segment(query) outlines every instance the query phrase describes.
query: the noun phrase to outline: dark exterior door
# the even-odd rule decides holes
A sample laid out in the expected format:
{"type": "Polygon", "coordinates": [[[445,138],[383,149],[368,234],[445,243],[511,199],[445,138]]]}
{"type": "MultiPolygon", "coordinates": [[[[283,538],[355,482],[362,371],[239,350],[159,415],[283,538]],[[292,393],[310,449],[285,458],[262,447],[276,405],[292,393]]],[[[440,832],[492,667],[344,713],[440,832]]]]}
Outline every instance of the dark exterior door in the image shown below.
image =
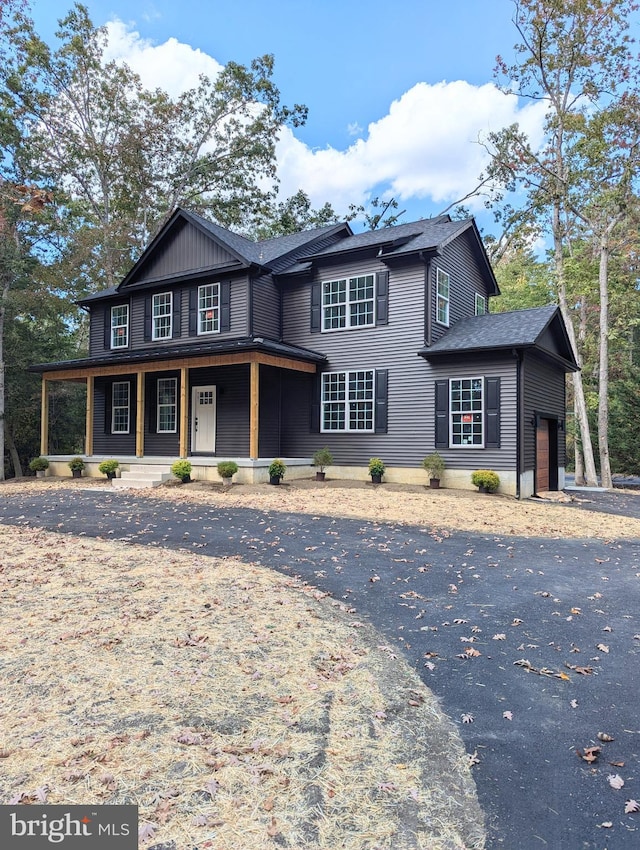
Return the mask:
{"type": "Polygon", "coordinates": [[[550,490],[550,454],[549,423],[549,419],[540,419],[537,424],[536,435],[536,492],[544,492],[550,490]]]}

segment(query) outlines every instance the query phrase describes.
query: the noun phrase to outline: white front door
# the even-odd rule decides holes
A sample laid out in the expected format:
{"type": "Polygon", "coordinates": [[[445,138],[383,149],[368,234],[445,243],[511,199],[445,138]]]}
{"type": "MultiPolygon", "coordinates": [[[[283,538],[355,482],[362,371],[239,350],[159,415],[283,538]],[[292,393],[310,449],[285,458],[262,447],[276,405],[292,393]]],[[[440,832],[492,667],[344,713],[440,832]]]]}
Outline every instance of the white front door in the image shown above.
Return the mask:
{"type": "Polygon", "coordinates": [[[216,418],[216,386],[197,386],[192,388],[192,452],[211,453],[215,452],[216,418]]]}

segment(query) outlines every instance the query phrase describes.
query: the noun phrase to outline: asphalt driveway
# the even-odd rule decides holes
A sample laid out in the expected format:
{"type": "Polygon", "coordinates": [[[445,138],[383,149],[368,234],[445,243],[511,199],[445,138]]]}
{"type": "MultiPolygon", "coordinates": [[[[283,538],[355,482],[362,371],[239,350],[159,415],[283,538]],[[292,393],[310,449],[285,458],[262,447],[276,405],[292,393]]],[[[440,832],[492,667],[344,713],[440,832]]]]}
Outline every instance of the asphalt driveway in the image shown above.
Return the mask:
{"type": "Polygon", "coordinates": [[[447,537],[424,528],[324,517],[183,504],[104,490],[15,495],[0,502],[0,522],[186,550],[218,556],[236,556],[300,577],[349,604],[355,621],[367,619],[383,634],[388,653],[404,653],[459,727],[468,752],[478,760],[474,770],[480,801],[487,815],[490,847],[523,850],[537,848],[619,850],[640,846],[640,814],[625,814],[626,800],[640,800],[640,659],[640,541],[609,542],[506,537],[453,532],[447,537]],[[583,760],[576,750],[599,746],[595,761],[583,760]],[[623,788],[613,788],[609,776],[624,779],[623,788]],[[615,739],[601,743],[598,732],[615,739]]]}

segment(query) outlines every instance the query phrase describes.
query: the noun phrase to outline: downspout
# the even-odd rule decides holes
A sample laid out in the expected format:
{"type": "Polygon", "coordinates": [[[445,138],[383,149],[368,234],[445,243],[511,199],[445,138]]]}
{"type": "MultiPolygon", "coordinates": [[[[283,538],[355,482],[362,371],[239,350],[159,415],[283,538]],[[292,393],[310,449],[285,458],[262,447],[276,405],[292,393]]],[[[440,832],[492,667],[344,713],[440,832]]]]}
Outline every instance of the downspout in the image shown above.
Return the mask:
{"type": "Polygon", "coordinates": [[[514,350],[517,367],[516,396],[517,421],[516,428],[516,498],[521,499],[521,477],[523,470],[523,448],[524,404],[523,390],[524,380],[524,365],[522,352],[518,350],[514,350]]]}
{"type": "Polygon", "coordinates": [[[430,346],[432,341],[432,303],[431,280],[432,255],[425,256],[425,252],[420,252],[419,256],[425,263],[424,298],[425,302],[424,321],[424,342],[425,346],[430,346]]]}

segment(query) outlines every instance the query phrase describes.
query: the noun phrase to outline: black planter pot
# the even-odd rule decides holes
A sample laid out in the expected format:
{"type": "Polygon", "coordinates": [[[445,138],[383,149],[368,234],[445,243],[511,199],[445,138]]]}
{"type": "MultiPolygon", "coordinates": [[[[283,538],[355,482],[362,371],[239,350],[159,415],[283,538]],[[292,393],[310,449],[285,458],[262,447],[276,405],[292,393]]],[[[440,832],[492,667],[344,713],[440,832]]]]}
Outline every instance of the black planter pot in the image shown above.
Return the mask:
{"type": "Polygon", "coordinates": [[[115,471],[111,472],[107,472],[106,474],[107,480],[113,480],[116,476],[116,475],[115,471]]]}
{"type": "Polygon", "coordinates": [[[190,483],[191,481],[191,477],[190,475],[186,475],[181,478],[182,483],[190,483]]]}
{"type": "Polygon", "coordinates": [[[322,471],[316,471],[315,478],[316,481],[324,481],[325,479],[325,475],[326,473],[322,471]]]}
{"type": "Polygon", "coordinates": [[[382,474],[371,474],[372,483],[377,484],[381,484],[382,482],[382,474]]]}
{"type": "Polygon", "coordinates": [[[82,470],[78,469],[74,469],[73,471],[72,469],[72,477],[75,478],[81,478],[82,476],[82,470]]]}
{"type": "Polygon", "coordinates": [[[490,492],[485,485],[479,485],[478,489],[480,493],[482,493],[486,494],[490,492]]]}
{"type": "Polygon", "coordinates": [[[440,487],[440,479],[436,478],[431,478],[430,481],[430,488],[433,489],[439,489],[440,487]]]}
{"type": "Polygon", "coordinates": [[[272,485],[279,485],[281,480],[281,476],[270,476],[269,483],[272,485]]]}

